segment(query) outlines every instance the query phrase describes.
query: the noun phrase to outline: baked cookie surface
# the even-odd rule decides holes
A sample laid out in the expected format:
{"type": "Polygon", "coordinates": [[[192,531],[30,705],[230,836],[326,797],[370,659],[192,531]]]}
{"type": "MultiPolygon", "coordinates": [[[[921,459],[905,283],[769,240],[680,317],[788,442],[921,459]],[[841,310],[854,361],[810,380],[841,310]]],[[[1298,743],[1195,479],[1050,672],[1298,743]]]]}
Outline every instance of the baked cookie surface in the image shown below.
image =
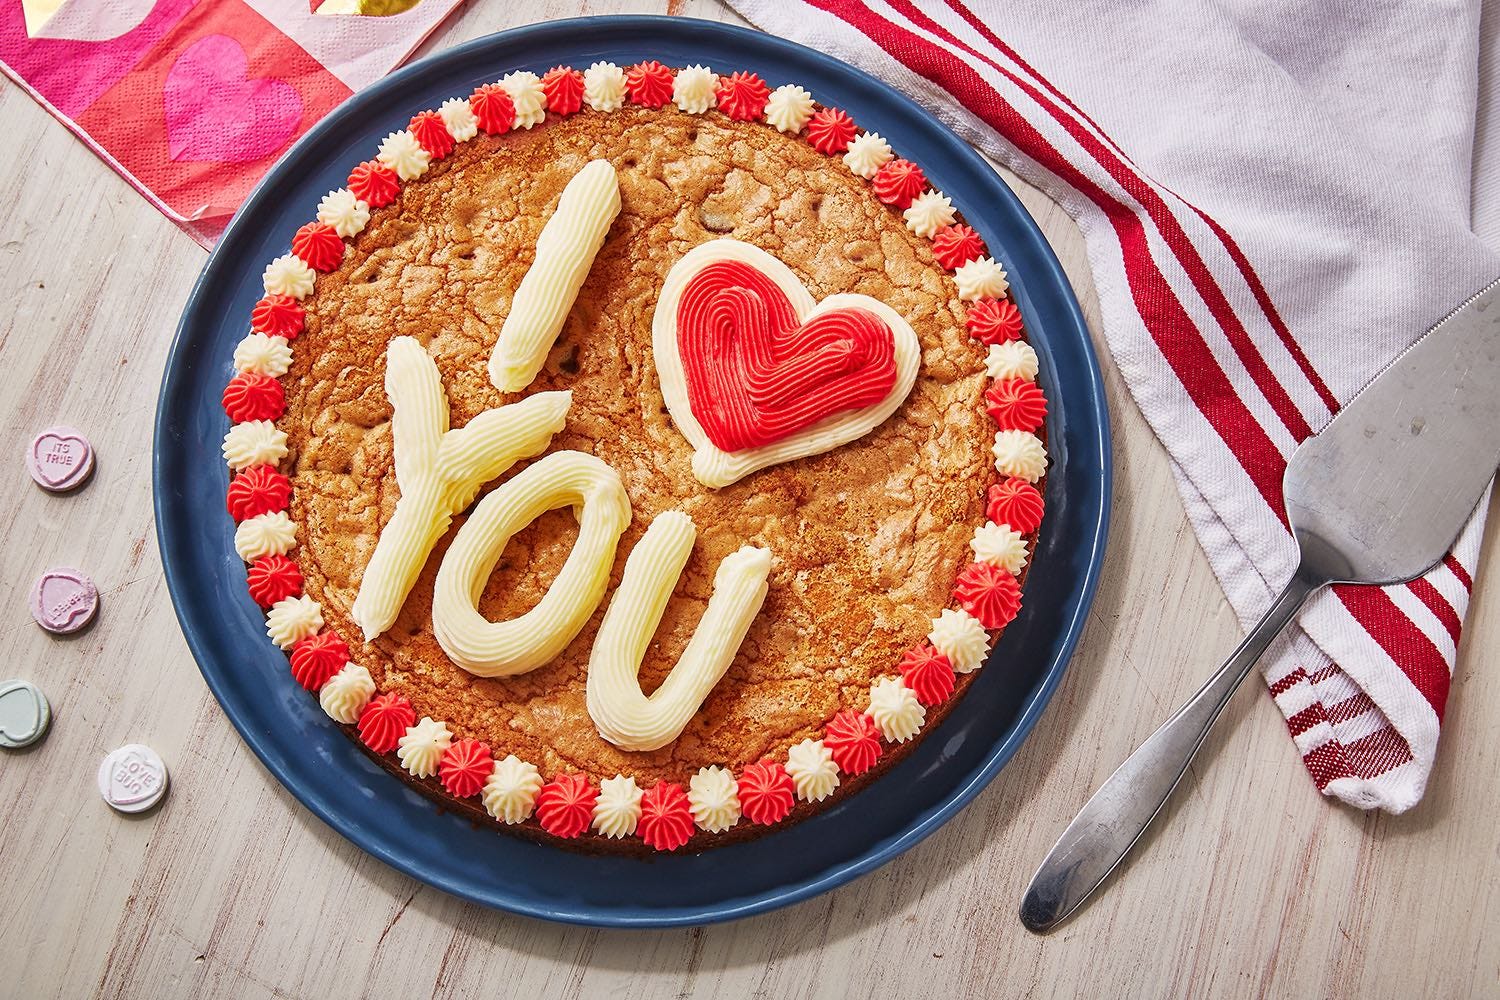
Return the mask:
{"type": "MultiPolygon", "coordinates": [[[[773,552],[769,594],[729,671],[676,742],[655,752],[623,752],[598,736],[583,703],[586,668],[603,607],[557,660],[526,675],[494,680],[475,678],[449,661],[432,635],[431,598],[438,563],[462,516],[437,548],[392,629],[356,655],[383,690],[408,696],[417,714],[447,720],[452,731],[535,763],[544,774],[565,770],[684,782],[701,766],[716,764],[735,770],[817,734],[838,709],[862,707],[871,683],[927,632],[934,610],[945,606],[992,479],[991,426],[984,410],[982,348],[966,334],[952,279],[864,182],[796,138],[718,116],[629,108],[607,114],[588,111],[528,132],[476,137],[434,168],[352,242],[342,268],[319,281],[287,382],[292,518],[306,527],[299,560],[311,594],[341,635],[360,635],[348,615],[369,557],[397,499],[383,356],[392,336],[414,336],[428,348],[442,374],[455,428],[486,409],[543,390],[571,389],[574,404],[548,451],[578,450],[606,460],[624,479],[634,514],[617,552],[610,588],[654,515],[680,508],[697,522],[699,539],[640,672],[648,695],[676,661],[703,612],[720,559],[749,542],[773,552]],[[703,487],[690,471],[691,451],[666,412],[651,358],[651,318],[662,279],[687,249],[725,234],[755,244],[788,263],[816,298],[853,290],[885,301],[908,318],[923,347],[924,363],[912,395],[878,430],[833,452],[766,469],[721,490],[703,487]],[[622,208],[542,373],[524,393],[503,394],[490,385],[485,367],[513,293],[532,261],[536,238],[567,182],[590,160],[603,158],[618,170],[622,208]]],[[[572,548],[577,526],[569,511],[553,511],[512,539],[479,607],[492,621],[513,618],[534,606],[572,548]]]]}
{"type": "MultiPolygon", "coordinates": [[[[1042,508],[1045,402],[1004,273],[916,165],[894,157],[889,145],[790,85],[772,93],[752,77],[652,65],[515,75],[411,119],[292,239],[292,253],[272,262],[223,402],[232,423],[223,450],[234,475],[228,501],[252,596],[268,613],[268,636],[290,654],[292,676],[387,769],[454,809],[532,837],[598,851],[692,850],[755,835],[825,807],[877,777],[939,725],[1016,611],[1042,508]],[[888,392],[890,417],[847,443],[708,487],[678,417],[702,404],[663,394],[657,307],[679,264],[716,241],[733,242],[789,273],[814,300],[858,294],[905,326],[906,382],[888,392]],[[583,452],[618,474],[631,508],[600,603],[557,657],[515,676],[479,677],[451,659],[434,630],[434,587],[448,551],[481,501],[547,456],[583,452]],[[678,735],[653,750],[625,749],[601,735],[588,700],[589,667],[605,614],[648,527],[673,510],[691,517],[697,537],[640,665],[639,686],[648,697],[674,669],[704,617],[722,560],[751,545],[771,555],[765,598],[728,667],[678,735]],[[571,393],[565,420],[545,450],[484,485],[432,548],[392,624],[361,642],[360,590],[401,498],[387,362],[399,338],[406,359],[436,370],[452,429],[545,391],[571,393]],[[517,393],[498,389],[491,356],[545,228],[584,166],[604,161],[617,182],[619,208],[539,372],[517,393]],[[597,84],[623,87],[618,100],[589,98],[597,84]]],[[[543,602],[580,538],[576,512],[565,507],[538,516],[508,540],[476,603],[483,620],[513,622],[543,602]]]]}

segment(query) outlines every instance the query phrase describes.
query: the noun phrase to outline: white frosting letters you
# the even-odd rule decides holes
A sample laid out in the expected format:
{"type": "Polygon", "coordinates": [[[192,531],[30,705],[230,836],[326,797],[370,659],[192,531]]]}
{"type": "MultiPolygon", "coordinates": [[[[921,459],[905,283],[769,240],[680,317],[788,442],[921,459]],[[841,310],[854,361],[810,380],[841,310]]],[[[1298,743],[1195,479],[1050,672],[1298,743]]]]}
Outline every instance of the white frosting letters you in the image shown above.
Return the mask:
{"type": "MultiPolygon", "coordinates": [[[[436,639],[453,662],[478,677],[522,675],[552,660],[573,640],[603,600],[620,537],[631,520],[631,507],[619,475],[600,459],[579,452],[561,451],[544,456],[484,497],[465,520],[440,564],[434,589],[432,619],[436,639]],[[485,586],[511,537],[544,512],[567,506],[579,517],[579,537],[557,577],[535,608],[510,621],[488,622],[476,608],[485,586]]],[[[397,336],[387,348],[386,390],[391,402],[396,476],[401,495],[362,578],[352,616],[370,642],[391,626],[433,548],[482,487],[521,460],[542,453],[563,425],[572,394],[549,391],[481,413],[460,429],[448,429],[449,406],[436,365],[416,339],[397,336]]],[[[722,561],[704,618],[670,677],[649,699],[636,680],[642,658],[691,551],[697,532],[688,516],[672,510],[657,517],[630,557],[592,653],[587,688],[588,709],[603,736],[625,749],[654,749],[674,740],[727,669],[767,593],[770,551],[748,545],[722,561]]],[[[615,173],[609,162],[593,161],[571,180],[538,241],[535,261],[517,290],[489,365],[490,380],[504,391],[524,390],[538,372],[621,205],[615,173]]]]}
{"type": "MultiPolygon", "coordinates": [[[[694,473],[708,486],[723,486],[765,466],[828,450],[863,435],[891,415],[910,391],[920,359],[915,335],[902,317],[883,303],[861,296],[833,296],[818,305],[785,265],[749,244],[722,239],[691,250],[668,276],[654,318],[654,348],[665,401],[695,450],[694,473]],[[730,454],[713,449],[688,406],[675,330],[676,306],[689,279],[705,265],[723,259],[744,261],[773,279],[805,322],[826,309],[859,307],[881,318],[894,338],[896,382],[876,404],[834,415],[771,445],[730,454]]],[[[456,665],[479,677],[522,675],[552,660],[575,638],[604,599],[620,536],[631,522],[631,505],[619,475],[599,458],[571,450],[544,456],[482,498],[461,527],[439,566],[431,609],[436,640],[456,665]],[[569,506],[579,521],[578,538],[558,575],[535,608],[513,619],[494,623],[480,614],[477,603],[510,538],[544,512],[569,506]]],[[[410,337],[395,337],[387,350],[386,388],[393,410],[394,462],[400,498],[364,573],[351,614],[369,642],[391,627],[432,549],[481,488],[519,461],[542,454],[563,426],[572,399],[569,392],[545,392],[483,412],[458,429],[449,429],[449,407],[437,367],[423,346],[410,337]]],[[[640,665],[696,541],[696,528],[687,514],[671,510],[656,517],[630,555],[591,652],[586,686],[586,706],[602,737],[627,751],[655,750],[675,740],[729,667],[767,595],[771,553],[749,544],[721,560],[703,618],[669,676],[649,698],[639,686],[640,665]]],[[[615,169],[606,161],[592,161],[569,182],[538,240],[534,262],[518,286],[489,363],[489,379],[501,391],[517,392],[532,384],[560,330],[621,206],[615,169]]]]}

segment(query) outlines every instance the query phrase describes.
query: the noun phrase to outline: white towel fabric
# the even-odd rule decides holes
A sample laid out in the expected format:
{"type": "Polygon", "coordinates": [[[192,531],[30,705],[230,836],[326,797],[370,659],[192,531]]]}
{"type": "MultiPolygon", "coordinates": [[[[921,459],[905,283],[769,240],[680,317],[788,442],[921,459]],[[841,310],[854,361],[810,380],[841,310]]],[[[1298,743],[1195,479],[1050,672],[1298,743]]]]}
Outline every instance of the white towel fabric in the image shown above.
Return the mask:
{"type": "MultiPolygon", "coordinates": [[[[765,29],[835,55],[913,95],[968,140],[1056,199],[1078,221],[1086,239],[1108,343],[1137,403],[1169,452],[1189,516],[1232,605],[1248,626],[1291,576],[1296,552],[1283,519],[1280,483],[1287,457],[1389,360],[1450,310],[1500,273],[1500,260],[1473,231],[1470,202],[1479,48],[1479,5],[1455,0],[1382,4],[1228,0],[1212,4],[926,0],[730,0],[745,17],[765,29]]],[[[1312,778],[1324,792],[1359,807],[1403,811],[1420,800],[1430,770],[1479,548],[1484,505],[1442,566],[1407,586],[1340,588],[1318,595],[1264,661],[1264,673],[1312,778]]]]}

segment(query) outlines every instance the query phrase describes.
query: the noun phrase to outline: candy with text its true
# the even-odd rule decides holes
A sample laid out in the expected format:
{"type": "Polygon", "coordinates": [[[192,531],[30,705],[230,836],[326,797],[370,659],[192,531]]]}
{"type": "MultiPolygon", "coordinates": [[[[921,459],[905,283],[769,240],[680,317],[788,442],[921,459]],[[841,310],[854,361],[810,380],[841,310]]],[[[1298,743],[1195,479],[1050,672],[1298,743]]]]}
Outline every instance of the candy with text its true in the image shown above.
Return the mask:
{"type": "Polygon", "coordinates": [[[77,430],[63,426],[54,426],[40,433],[32,441],[26,456],[28,472],[38,485],[51,492],[67,492],[83,484],[91,476],[94,466],[94,454],[90,442],[77,430]]]}

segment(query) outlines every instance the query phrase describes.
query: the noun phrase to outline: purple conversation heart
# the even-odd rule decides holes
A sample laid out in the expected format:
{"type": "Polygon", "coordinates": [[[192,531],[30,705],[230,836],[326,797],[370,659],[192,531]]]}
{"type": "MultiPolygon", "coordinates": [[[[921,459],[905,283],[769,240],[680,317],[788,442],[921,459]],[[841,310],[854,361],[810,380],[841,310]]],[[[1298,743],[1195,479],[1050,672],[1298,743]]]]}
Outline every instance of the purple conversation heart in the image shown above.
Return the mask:
{"type": "Polygon", "coordinates": [[[47,570],[36,582],[32,590],[30,604],[33,617],[47,631],[65,635],[80,630],[92,620],[97,610],[99,597],[96,587],[90,578],[79,570],[64,567],[47,570]]]}

